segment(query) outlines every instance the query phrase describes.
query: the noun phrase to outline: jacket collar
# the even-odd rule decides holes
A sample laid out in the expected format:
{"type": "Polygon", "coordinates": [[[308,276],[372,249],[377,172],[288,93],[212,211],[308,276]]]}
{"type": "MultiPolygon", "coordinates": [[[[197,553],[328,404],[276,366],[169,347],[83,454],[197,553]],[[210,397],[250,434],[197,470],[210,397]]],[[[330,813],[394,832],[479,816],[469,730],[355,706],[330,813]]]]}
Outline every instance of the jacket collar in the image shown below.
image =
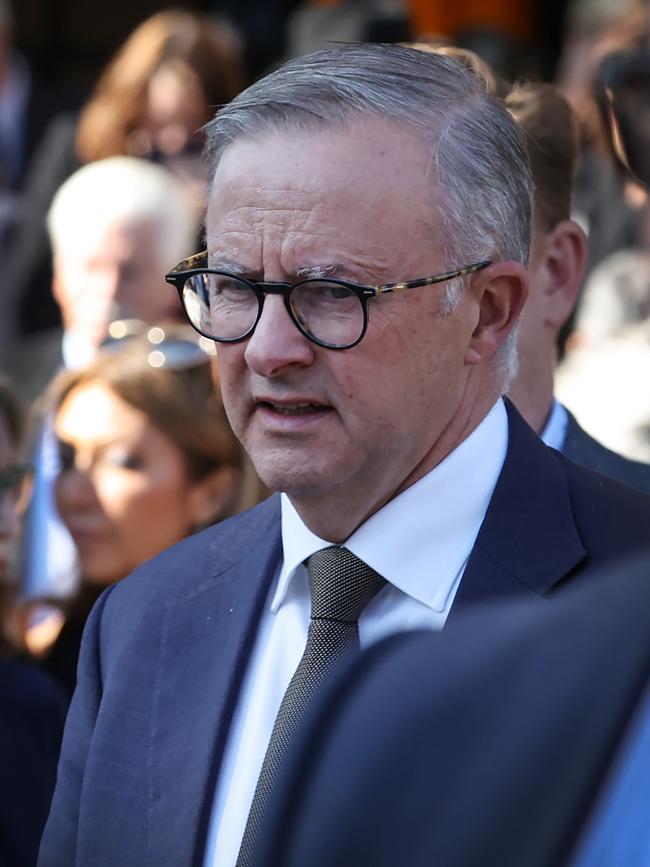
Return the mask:
{"type": "Polygon", "coordinates": [[[274,496],[246,515],[207,532],[212,572],[206,567],[206,578],[182,595],[168,601],[163,612],[153,693],[153,703],[148,751],[150,771],[150,821],[149,864],[154,865],[201,865],[215,786],[230,723],[269,588],[280,564],[281,554],[279,497],[274,496]]]}
{"type": "Polygon", "coordinates": [[[521,417],[511,402],[506,400],[509,424],[509,444],[505,462],[462,580],[451,613],[453,617],[469,603],[532,592],[543,597],[584,559],[586,553],[574,520],[568,484],[561,456],[543,443],[521,417]]]}

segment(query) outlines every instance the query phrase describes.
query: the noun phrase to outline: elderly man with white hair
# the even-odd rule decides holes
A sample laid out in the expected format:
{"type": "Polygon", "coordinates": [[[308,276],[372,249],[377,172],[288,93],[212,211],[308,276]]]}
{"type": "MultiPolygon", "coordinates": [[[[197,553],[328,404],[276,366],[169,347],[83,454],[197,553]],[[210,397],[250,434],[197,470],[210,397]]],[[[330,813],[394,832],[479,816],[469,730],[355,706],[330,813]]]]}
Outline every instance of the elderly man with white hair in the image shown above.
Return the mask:
{"type": "Polygon", "coordinates": [[[53,293],[61,309],[64,331],[64,359],[69,367],[89,360],[106,335],[109,322],[116,319],[134,318],[151,323],[180,314],[176,293],[164,282],[164,274],[179,252],[192,248],[197,228],[191,203],[173,176],[164,169],[146,161],[129,157],[114,157],[84,166],[70,177],[57,192],[48,213],[47,224],[53,250],[53,293]]]}
{"type": "MultiPolygon", "coordinates": [[[[77,368],[90,362],[107,334],[112,320],[134,319],[152,323],[181,314],[176,292],[163,281],[169,265],[192,248],[197,230],[195,208],[175,178],[166,169],[133,157],[114,157],[86,165],[68,178],[56,193],[46,219],[53,250],[53,293],[61,309],[63,329],[35,336],[12,355],[6,366],[27,396],[38,395],[59,367],[77,368]]],[[[37,448],[35,490],[27,524],[24,573],[28,593],[64,591],[73,583],[76,572],[73,543],[56,514],[52,498],[52,483],[58,464],[48,423],[43,426],[37,448]]]]}

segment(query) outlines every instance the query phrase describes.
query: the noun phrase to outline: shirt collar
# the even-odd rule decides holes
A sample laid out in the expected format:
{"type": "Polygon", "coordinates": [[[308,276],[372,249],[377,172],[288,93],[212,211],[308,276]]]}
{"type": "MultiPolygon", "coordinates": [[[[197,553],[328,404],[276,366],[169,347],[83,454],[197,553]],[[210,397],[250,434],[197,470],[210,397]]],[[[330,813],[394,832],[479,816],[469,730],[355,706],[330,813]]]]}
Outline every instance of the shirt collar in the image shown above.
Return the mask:
{"type": "MultiPolygon", "coordinates": [[[[484,517],[506,455],[508,435],[507,415],[503,401],[499,400],[475,430],[436,467],[373,515],[347,539],[344,545],[401,591],[436,611],[443,611],[458,575],[459,567],[465,563],[484,517]],[[431,581],[433,563],[436,580],[431,581]]],[[[312,533],[304,524],[287,496],[281,495],[283,561],[271,607],[275,613],[282,604],[298,568],[313,553],[332,544],[312,533]]]]}
{"type": "Polygon", "coordinates": [[[567,411],[563,405],[554,399],[547,421],[540,435],[540,439],[547,445],[560,451],[565,442],[568,420],[568,416],[567,411]]]}

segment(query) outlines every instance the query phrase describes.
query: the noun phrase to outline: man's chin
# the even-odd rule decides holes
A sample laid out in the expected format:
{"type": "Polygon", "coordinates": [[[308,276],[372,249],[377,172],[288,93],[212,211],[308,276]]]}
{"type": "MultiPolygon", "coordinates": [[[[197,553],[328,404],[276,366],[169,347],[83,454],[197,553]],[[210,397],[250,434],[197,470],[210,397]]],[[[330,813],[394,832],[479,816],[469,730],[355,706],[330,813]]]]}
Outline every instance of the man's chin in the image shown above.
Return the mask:
{"type": "Polygon", "coordinates": [[[310,462],[306,465],[296,457],[289,455],[281,460],[269,460],[268,455],[262,456],[258,461],[253,454],[252,460],[259,478],[272,491],[285,493],[293,500],[310,500],[322,496],[336,486],[333,470],[326,467],[319,467],[310,462]]]}

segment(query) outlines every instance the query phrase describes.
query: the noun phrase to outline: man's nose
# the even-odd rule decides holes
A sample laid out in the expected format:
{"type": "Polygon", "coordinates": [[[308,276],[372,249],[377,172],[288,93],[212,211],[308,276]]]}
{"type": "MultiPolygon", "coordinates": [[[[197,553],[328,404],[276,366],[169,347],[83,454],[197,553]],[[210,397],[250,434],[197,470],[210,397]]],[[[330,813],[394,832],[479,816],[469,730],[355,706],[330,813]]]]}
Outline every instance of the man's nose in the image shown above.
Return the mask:
{"type": "Polygon", "coordinates": [[[299,331],[286,309],[283,298],[279,295],[266,295],[260,319],[252,336],[248,339],[245,351],[245,358],[250,369],[261,376],[270,377],[276,376],[292,365],[307,366],[313,363],[315,346],[299,331]]]}

